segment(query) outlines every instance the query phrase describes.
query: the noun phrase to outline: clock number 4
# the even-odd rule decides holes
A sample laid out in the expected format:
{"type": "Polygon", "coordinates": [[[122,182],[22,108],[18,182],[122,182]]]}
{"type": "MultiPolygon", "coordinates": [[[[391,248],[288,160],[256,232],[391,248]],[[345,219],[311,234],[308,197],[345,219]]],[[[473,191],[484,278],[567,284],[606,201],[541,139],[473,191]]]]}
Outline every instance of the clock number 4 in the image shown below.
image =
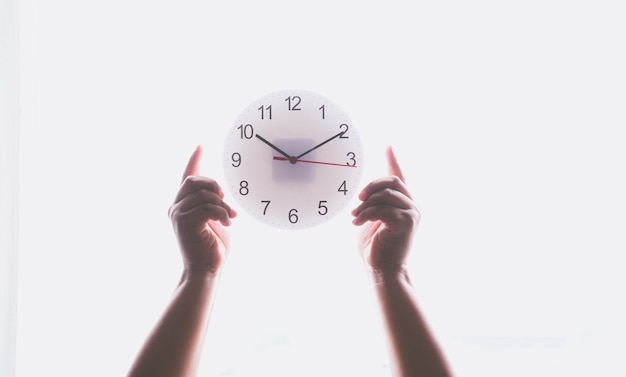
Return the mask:
{"type": "Polygon", "coordinates": [[[339,192],[343,192],[344,196],[345,194],[346,196],[348,191],[346,181],[344,180],[339,187],[337,191],[339,192]]]}

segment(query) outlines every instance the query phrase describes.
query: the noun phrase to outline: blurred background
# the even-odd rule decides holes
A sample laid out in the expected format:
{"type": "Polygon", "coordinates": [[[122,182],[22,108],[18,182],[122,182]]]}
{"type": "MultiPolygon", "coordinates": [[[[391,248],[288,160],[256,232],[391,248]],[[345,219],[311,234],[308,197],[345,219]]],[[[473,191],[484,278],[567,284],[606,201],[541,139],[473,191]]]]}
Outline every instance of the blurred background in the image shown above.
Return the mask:
{"type": "MultiPolygon", "coordinates": [[[[366,155],[364,184],[386,174],[384,147],[393,144],[422,216],[409,267],[419,301],[454,370],[461,376],[626,376],[625,269],[626,188],[625,171],[626,30],[624,5],[618,1],[386,1],[144,1],[19,0],[19,246],[16,375],[124,376],[142,343],[164,309],[178,281],[182,266],[167,211],[176,193],[187,159],[197,144],[204,146],[202,173],[223,182],[222,148],[229,127],[243,108],[262,95],[281,89],[300,89],[320,93],[340,105],[359,129],[366,155]]],[[[309,230],[291,232],[266,227],[241,212],[231,228],[233,246],[216,301],[201,367],[202,376],[389,376],[382,335],[368,283],[356,251],[356,233],[349,214],[356,201],[331,222],[309,230]]]]}

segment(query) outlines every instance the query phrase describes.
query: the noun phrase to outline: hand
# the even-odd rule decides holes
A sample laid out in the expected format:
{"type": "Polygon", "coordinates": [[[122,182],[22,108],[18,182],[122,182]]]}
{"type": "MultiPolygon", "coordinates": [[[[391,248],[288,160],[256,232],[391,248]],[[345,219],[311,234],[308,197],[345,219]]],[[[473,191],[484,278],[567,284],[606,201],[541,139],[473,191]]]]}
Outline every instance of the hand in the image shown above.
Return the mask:
{"type": "Polygon", "coordinates": [[[294,156],[290,156],[285,152],[258,134],[255,134],[255,138],[256,137],[263,142],[282,155],[288,160],[292,163],[296,163],[296,159],[294,156]]]}
{"type": "Polygon", "coordinates": [[[183,181],[174,202],[170,208],[169,213],[179,244],[186,270],[201,270],[207,272],[217,272],[225,260],[229,246],[227,233],[224,227],[229,226],[236,213],[230,206],[223,202],[224,193],[216,181],[198,175],[200,158],[202,150],[199,145],[190,158],[183,175],[183,181]]]}
{"type": "Polygon", "coordinates": [[[354,217],[353,224],[362,226],[359,248],[364,261],[374,270],[379,271],[390,269],[396,270],[404,268],[411,244],[413,234],[420,220],[420,213],[409,192],[402,172],[391,147],[387,147],[386,156],[388,164],[388,177],[378,179],[370,183],[360,192],[359,198],[363,202],[352,211],[354,217]]]}
{"type": "Polygon", "coordinates": [[[313,147],[297,156],[296,159],[298,160],[305,155],[318,148],[336,138],[342,136],[345,132],[346,131],[342,131],[313,147]]]}

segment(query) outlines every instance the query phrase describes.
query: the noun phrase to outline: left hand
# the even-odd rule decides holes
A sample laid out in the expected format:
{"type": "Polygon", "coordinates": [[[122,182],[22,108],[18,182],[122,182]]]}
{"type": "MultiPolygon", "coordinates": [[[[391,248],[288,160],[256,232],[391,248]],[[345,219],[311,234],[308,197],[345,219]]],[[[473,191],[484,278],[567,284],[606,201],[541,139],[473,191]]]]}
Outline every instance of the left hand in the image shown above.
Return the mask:
{"type": "Polygon", "coordinates": [[[186,270],[199,270],[207,272],[217,272],[224,263],[229,248],[228,233],[224,227],[229,226],[236,213],[230,206],[223,201],[224,194],[220,186],[215,180],[205,177],[199,176],[199,162],[202,148],[198,147],[191,156],[183,176],[183,181],[174,202],[169,209],[169,213],[178,241],[186,270]]]}

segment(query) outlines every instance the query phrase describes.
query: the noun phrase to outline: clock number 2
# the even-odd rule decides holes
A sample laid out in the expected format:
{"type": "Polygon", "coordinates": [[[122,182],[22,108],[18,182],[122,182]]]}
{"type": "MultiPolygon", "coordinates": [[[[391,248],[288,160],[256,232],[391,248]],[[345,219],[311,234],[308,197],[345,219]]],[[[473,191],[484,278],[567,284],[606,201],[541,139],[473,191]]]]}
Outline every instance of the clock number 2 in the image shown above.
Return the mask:
{"type": "Polygon", "coordinates": [[[348,125],[344,123],[345,124],[341,124],[339,127],[342,132],[342,133],[339,138],[341,139],[345,139],[349,138],[346,134],[348,131],[349,127],[348,125]]]}

